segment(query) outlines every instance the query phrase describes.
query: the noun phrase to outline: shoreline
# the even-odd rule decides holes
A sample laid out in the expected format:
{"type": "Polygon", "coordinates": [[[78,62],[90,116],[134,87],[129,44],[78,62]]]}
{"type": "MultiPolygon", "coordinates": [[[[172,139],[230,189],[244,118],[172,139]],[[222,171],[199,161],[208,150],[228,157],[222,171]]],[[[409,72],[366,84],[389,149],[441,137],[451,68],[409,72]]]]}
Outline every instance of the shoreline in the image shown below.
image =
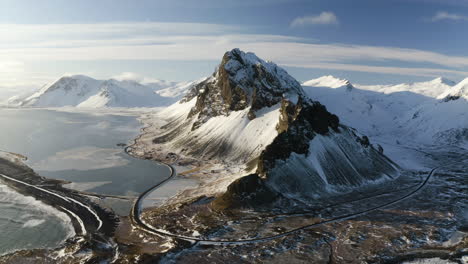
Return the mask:
{"type": "MultiPolygon", "coordinates": [[[[10,187],[14,189],[21,194],[33,196],[37,199],[44,203],[52,206],[58,210],[65,207],[68,211],[63,213],[83,210],[88,212],[82,215],[89,215],[95,219],[94,223],[88,219],[87,229],[93,232],[103,230],[103,234],[112,234],[113,229],[103,228],[104,225],[102,219],[115,223],[116,218],[112,212],[107,211],[94,203],[85,197],[93,195],[100,197],[105,197],[109,195],[103,195],[83,192],[62,186],[70,182],[62,180],[48,178],[38,174],[25,163],[16,163],[10,160],[0,157],[0,180],[10,187]],[[66,203],[75,205],[67,206],[66,203]]],[[[20,154],[7,152],[16,156],[27,158],[20,154]]],[[[78,233],[86,234],[87,230],[82,230],[78,233]]],[[[71,218],[75,217],[72,214],[71,218]]]]}
{"type": "MultiPolygon", "coordinates": [[[[75,234],[64,240],[58,247],[48,248],[17,249],[0,256],[0,263],[11,258],[20,258],[24,256],[40,256],[49,258],[59,252],[68,251],[72,249],[78,250],[82,247],[89,248],[97,260],[114,260],[119,256],[118,245],[114,242],[116,229],[128,217],[116,215],[110,207],[96,203],[103,198],[123,199],[131,201],[135,197],[125,197],[83,192],[64,187],[70,182],[61,180],[51,179],[39,175],[25,163],[28,157],[18,154],[2,151],[5,155],[0,155],[0,181],[20,194],[33,197],[39,201],[67,215],[69,219],[75,234]]],[[[137,111],[128,112],[143,124],[139,118],[147,112],[137,111]]],[[[146,127],[141,127],[131,139],[133,142],[143,134],[146,127]]],[[[168,167],[173,172],[170,177],[175,177],[175,169],[168,164],[159,161],[158,164],[168,167]]],[[[135,158],[142,159],[140,156],[132,155],[128,152],[129,144],[124,149],[125,154],[135,158]]],[[[170,180],[166,179],[158,185],[170,180]]],[[[139,228],[132,224],[131,228],[139,228]]],[[[116,114],[122,113],[119,110],[116,114]]],[[[112,110],[111,114],[116,111],[112,110]]]]}
{"type": "MultiPolygon", "coordinates": [[[[96,248],[100,246],[95,242],[100,240],[99,244],[108,244],[114,250],[112,238],[119,221],[113,212],[99,206],[90,200],[83,196],[80,192],[65,188],[62,186],[64,182],[57,180],[45,178],[37,174],[30,168],[23,164],[14,163],[6,159],[0,158],[0,181],[20,194],[33,197],[37,200],[45,204],[53,207],[57,210],[69,216],[75,235],[66,239],[62,244],[55,248],[18,249],[13,252],[2,255],[0,260],[18,255],[35,252],[53,252],[70,247],[79,248],[87,244],[91,248],[96,248]]],[[[107,252],[113,256],[114,252],[107,252]]]]}
{"type": "MultiPolygon", "coordinates": [[[[144,155],[139,155],[133,152],[134,147],[141,138],[151,133],[147,131],[152,128],[155,124],[150,122],[147,126],[140,118],[139,120],[144,125],[140,129],[139,135],[133,139],[133,144],[128,145],[123,149],[126,154],[136,158],[150,160],[166,166],[171,170],[171,175],[163,181],[157,184],[152,186],[144,192],[137,196],[138,197],[135,201],[128,217],[117,217],[113,215],[115,221],[118,218],[127,222],[131,231],[123,234],[126,235],[134,235],[132,229],[134,228],[142,231],[142,233],[149,233],[155,237],[159,236],[176,238],[176,240],[182,240],[194,242],[197,241],[202,242],[195,244],[206,245],[225,245],[234,244],[236,245],[246,243],[239,241],[235,242],[231,241],[213,241],[186,236],[180,236],[176,234],[166,233],[163,230],[155,232],[153,227],[149,224],[149,230],[145,230],[137,221],[142,221],[139,216],[142,211],[140,207],[140,202],[150,193],[176,177],[177,173],[176,169],[170,164],[163,161],[155,160],[159,157],[153,155],[156,154],[151,152],[145,153],[146,149],[135,149],[138,151],[143,151],[144,155]]],[[[137,245],[135,238],[128,238],[133,243],[122,243],[119,237],[116,245],[112,240],[116,238],[115,234],[106,232],[99,232],[99,228],[97,228],[96,222],[91,221],[88,216],[84,218],[88,221],[82,224],[85,226],[91,226],[90,230],[96,231],[96,233],[76,235],[68,240],[63,246],[53,249],[42,249],[47,251],[46,255],[52,255],[59,251],[63,250],[68,247],[81,247],[87,243],[91,243],[90,249],[101,252],[95,256],[98,259],[119,259],[119,253],[121,258],[129,257],[119,252],[119,245],[127,246],[144,247],[141,245],[137,245]],[[103,241],[112,247],[111,251],[102,250],[103,241]]],[[[26,170],[33,175],[24,179],[15,179],[19,181],[25,180],[29,184],[43,184],[47,185],[47,190],[50,190],[70,199],[78,199],[79,202],[87,204],[94,208],[97,207],[105,211],[107,210],[85,197],[88,195],[93,196],[98,198],[105,197],[105,195],[98,195],[88,194],[63,187],[61,182],[57,180],[49,179],[39,176],[31,168],[23,167],[22,169],[26,170]]],[[[34,197],[38,196],[42,199],[47,200],[53,204],[55,200],[60,199],[52,194],[44,196],[42,190],[34,188],[12,180],[11,184],[19,186],[15,187],[31,195],[32,192],[34,197]]],[[[394,259],[414,260],[426,256],[443,257],[444,258],[448,256],[447,249],[443,249],[443,251],[433,253],[427,255],[423,252],[417,252],[410,256],[403,254],[394,257],[394,259]]],[[[61,209],[66,210],[70,209],[74,210],[67,213],[73,221],[69,213],[77,212],[77,218],[83,218],[83,213],[88,214],[84,208],[78,209],[69,199],[66,207],[61,209]]],[[[179,252],[185,249],[191,248],[194,244],[186,244],[174,241],[168,252],[179,252]]],[[[197,166],[201,164],[191,164],[195,168],[185,167],[186,171],[179,173],[179,175],[188,174],[187,178],[196,179],[194,176],[190,175],[192,170],[196,172],[204,168],[197,166]]],[[[341,219],[336,219],[326,220],[321,223],[314,223],[311,227],[315,227],[323,224],[332,223],[337,223],[343,220],[349,220],[352,216],[346,217],[338,217],[341,219]]],[[[27,251],[32,252],[36,252],[41,249],[35,250],[20,250],[8,255],[20,255],[27,251]]],[[[154,253],[154,259],[158,259],[162,256],[169,255],[164,251],[154,253]]],[[[422,188],[428,182],[430,177],[434,174],[434,170],[432,170],[421,186],[415,192],[422,188]]],[[[177,197],[179,193],[173,193],[174,200],[169,199],[166,202],[170,204],[178,201],[177,197]]],[[[270,239],[278,238],[289,235],[289,232],[285,234],[276,235],[270,239]]],[[[260,243],[267,243],[260,238],[251,242],[260,243]]],[[[125,223],[114,222],[116,229],[121,224],[125,223]]],[[[179,160],[178,158],[170,161],[176,164],[179,160]]],[[[145,243],[146,238],[141,238],[142,242],[145,243]]],[[[387,203],[389,205],[398,202],[398,201],[387,203]]],[[[55,203],[53,206],[59,210],[58,206],[55,203]]],[[[199,193],[188,193],[196,196],[199,193]]],[[[0,259],[0,264],[2,262],[4,255],[0,259]]],[[[373,208],[370,210],[377,210],[380,208],[373,208]]],[[[299,230],[294,230],[290,233],[297,232],[299,230]]],[[[136,236],[141,236],[138,231],[136,236]]],[[[300,227],[301,230],[308,227],[300,227]]],[[[369,210],[360,213],[364,214],[369,210]]],[[[325,231],[328,228],[324,227],[325,231]]],[[[184,160],[186,157],[182,157],[184,160]]]]}

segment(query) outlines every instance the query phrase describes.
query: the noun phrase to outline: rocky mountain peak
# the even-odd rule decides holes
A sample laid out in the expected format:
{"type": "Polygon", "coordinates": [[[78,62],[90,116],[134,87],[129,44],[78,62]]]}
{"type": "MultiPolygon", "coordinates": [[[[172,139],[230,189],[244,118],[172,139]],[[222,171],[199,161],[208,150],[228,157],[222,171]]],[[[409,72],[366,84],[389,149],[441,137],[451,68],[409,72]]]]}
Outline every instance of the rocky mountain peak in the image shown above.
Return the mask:
{"type": "Polygon", "coordinates": [[[256,111],[265,107],[270,107],[281,102],[283,98],[289,98],[296,100],[304,94],[301,85],[283,69],[271,62],[267,62],[259,58],[253,53],[246,53],[238,49],[234,49],[225,53],[219,66],[213,75],[209,78],[195,86],[186,96],[183,101],[189,101],[196,97],[197,103],[190,113],[189,118],[198,114],[198,120],[194,125],[193,130],[213,116],[226,115],[230,112],[250,108],[249,115],[249,119],[254,119],[256,111]]]}
{"type": "Polygon", "coordinates": [[[71,76],[64,76],[59,79],[50,86],[46,86],[39,92],[43,94],[52,92],[58,90],[62,90],[65,92],[69,92],[74,91],[80,94],[83,94],[90,91],[94,85],[100,82],[87,76],[79,75],[73,75],[71,76]]]}
{"type": "Polygon", "coordinates": [[[468,100],[468,78],[465,78],[464,80],[452,87],[438,97],[440,99],[447,102],[448,101],[456,100],[460,98],[464,98],[468,100]]]}
{"type": "Polygon", "coordinates": [[[443,84],[447,85],[452,86],[456,84],[455,82],[443,77],[438,77],[436,78],[431,81],[430,82],[434,84],[443,84]]]}

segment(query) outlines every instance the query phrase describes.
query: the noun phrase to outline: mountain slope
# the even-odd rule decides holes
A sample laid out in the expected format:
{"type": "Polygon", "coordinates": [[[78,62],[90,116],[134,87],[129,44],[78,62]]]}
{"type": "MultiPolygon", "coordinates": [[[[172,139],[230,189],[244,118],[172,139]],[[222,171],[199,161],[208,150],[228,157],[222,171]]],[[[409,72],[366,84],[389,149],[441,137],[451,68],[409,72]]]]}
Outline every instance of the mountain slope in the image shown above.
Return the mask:
{"type": "Polygon", "coordinates": [[[327,82],[319,83],[315,81],[305,82],[303,88],[310,97],[321,102],[331,111],[337,114],[345,124],[355,127],[360,131],[372,137],[398,138],[398,142],[425,144],[444,143],[453,143],[467,138],[468,121],[466,111],[468,107],[466,99],[468,78],[452,87],[453,82],[440,78],[426,82],[388,86],[366,86],[364,90],[359,86],[354,86],[351,90],[342,86],[337,88],[332,84],[339,83],[339,79],[332,80],[330,76],[326,76],[327,82]],[[320,85],[320,87],[306,86],[305,83],[320,85]],[[438,97],[436,93],[443,91],[438,97]]]}
{"type": "Polygon", "coordinates": [[[314,81],[308,81],[303,84],[303,89],[310,98],[319,101],[327,107],[330,111],[335,113],[339,116],[343,123],[349,125],[370,136],[376,136],[393,131],[395,123],[400,117],[418,105],[431,99],[425,96],[410,92],[403,91],[391,93],[384,93],[365,90],[355,86],[351,89],[346,85],[337,87],[332,84],[339,83],[343,80],[337,79],[333,80],[331,76],[327,76],[327,83],[321,82],[319,86],[309,86],[304,84],[318,84],[314,81]]]}
{"type": "Polygon", "coordinates": [[[446,101],[451,100],[456,100],[460,98],[465,98],[463,99],[468,100],[468,78],[466,78],[456,85],[445,91],[438,96],[439,99],[442,99],[446,101]]]}
{"type": "Polygon", "coordinates": [[[416,139],[426,144],[449,144],[468,145],[468,77],[456,85],[448,89],[438,96],[439,100],[429,101],[419,105],[404,115],[399,121],[399,126],[402,130],[405,137],[416,139]]]}
{"type": "Polygon", "coordinates": [[[39,91],[28,97],[19,105],[24,106],[47,107],[52,106],[56,107],[67,106],[75,106],[81,103],[91,96],[97,93],[99,90],[100,81],[84,76],[78,75],[67,77],[61,78],[50,86],[46,86],[39,90],[39,91]]]}
{"type": "MultiPolygon", "coordinates": [[[[164,117],[167,121],[167,125],[162,126],[153,139],[155,149],[169,149],[179,155],[182,161],[186,157],[192,157],[198,160],[216,160],[246,169],[256,177],[262,181],[261,187],[288,196],[307,199],[328,192],[345,190],[378,180],[390,179],[398,175],[397,166],[384,156],[369,142],[368,138],[341,124],[337,116],[329,112],[323,105],[308,98],[300,84],[285,71],[273,63],[263,61],[252,53],[246,53],[236,49],[225,54],[216,72],[209,78],[193,87],[182,100],[159,113],[158,118],[164,117]]],[[[237,177],[231,175],[230,182],[234,181],[237,177]]]]}
{"type": "Polygon", "coordinates": [[[432,102],[428,102],[419,106],[407,113],[399,120],[398,125],[401,129],[400,135],[404,138],[408,138],[417,142],[430,145],[441,144],[468,144],[468,100],[460,98],[455,100],[432,102]]]}
{"type": "Polygon", "coordinates": [[[150,88],[133,81],[123,81],[109,80],[101,83],[99,87],[99,92],[76,106],[81,107],[95,108],[102,107],[150,107],[159,106],[167,104],[162,97],[158,95],[150,88]]]}

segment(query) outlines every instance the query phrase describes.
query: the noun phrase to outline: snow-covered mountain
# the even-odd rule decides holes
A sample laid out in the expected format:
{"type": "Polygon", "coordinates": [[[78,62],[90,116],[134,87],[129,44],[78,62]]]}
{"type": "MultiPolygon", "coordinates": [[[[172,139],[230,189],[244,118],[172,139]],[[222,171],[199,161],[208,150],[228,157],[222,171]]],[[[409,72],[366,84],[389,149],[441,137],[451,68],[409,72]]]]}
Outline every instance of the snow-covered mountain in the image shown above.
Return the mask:
{"type": "Polygon", "coordinates": [[[439,95],[437,101],[431,100],[417,106],[400,118],[399,126],[403,131],[405,136],[412,138],[416,138],[428,144],[464,144],[468,145],[468,77],[462,81],[439,95]]]}
{"type": "Polygon", "coordinates": [[[354,85],[352,90],[336,84],[344,81],[328,76],[302,83],[304,90],[312,99],[320,101],[332,112],[337,114],[343,123],[347,124],[372,137],[390,136],[389,138],[398,138],[398,142],[410,141],[424,144],[445,143],[451,143],[459,141],[468,140],[468,116],[466,112],[468,108],[467,96],[468,78],[458,84],[443,78],[437,78],[432,81],[408,84],[377,86],[366,86],[354,85]]]}
{"type": "Polygon", "coordinates": [[[321,104],[310,99],[297,81],[284,70],[273,63],[264,61],[253,54],[234,49],[225,54],[220,65],[213,75],[193,87],[182,100],[159,113],[157,118],[163,118],[168,122],[152,139],[155,150],[167,149],[182,156],[208,160],[214,159],[244,167],[253,174],[245,179],[253,177],[262,182],[261,187],[288,197],[302,198],[306,199],[329,192],[341,191],[375,181],[390,179],[398,175],[397,166],[386,157],[363,136],[353,129],[341,124],[338,117],[330,112],[321,104]]]}
{"type": "Polygon", "coordinates": [[[190,88],[191,83],[158,82],[146,85],[130,80],[125,80],[119,81],[114,79],[106,80],[98,80],[82,75],[64,76],[49,86],[45,86],[35,93],[26,96],[10,98],[8,104],[12,106],[35,107],[62,107],[67,106],[89,108],[112,107],[155,107],[166,106],[178,100],[185,91],[190,88]],[[160,90],[155,92],[155,88],[160,90]],[[169,87],[164,86],[169,84],[169,87]]]}
{"type": "Polygon", "coordinates": [[[356,85],[361,89],[373,91],[388,94],[400,92],[411,92],[416,94],[420,94],[425,96],[433,98],[437,98],[441,94],[445,92],[457,83],[442,77],[438,77],[430,81],[424,82],[406,83],[394,85],[356,85]]]}
{"type": "Polygon", "coordinates": [[[331,76],[326,76],[307,81],[302,84],[304,90],[311,99],[319,101],[326,106],[328,110],[338,115],[342,123],[349,125],[355,128],[369,136],[373,136],[381,133],[380,129],[384,128],[392,120],[393,116],[389,115],[387,111],[374,104],[374,99],[371,93],[355,88],[348,80],[341,79],[331,76]]]}
{"type": "Polygon", "coordinates": [[[445,144],[451,144],[468,145],[468,100],[460,98],[456,100],[428,102],[417,107],[408,112],[398,121],[397,126],[402,138],[406,138],[430,145],[445,144]]]}
{"type": "Polygon", "coordinates": [[[468,78],[466,78],[456,85],[450,88],[439,94],[438,98],[446,101],[451,100],[456,100],[460,98],[467,100],[468,100],[468,78]]]}

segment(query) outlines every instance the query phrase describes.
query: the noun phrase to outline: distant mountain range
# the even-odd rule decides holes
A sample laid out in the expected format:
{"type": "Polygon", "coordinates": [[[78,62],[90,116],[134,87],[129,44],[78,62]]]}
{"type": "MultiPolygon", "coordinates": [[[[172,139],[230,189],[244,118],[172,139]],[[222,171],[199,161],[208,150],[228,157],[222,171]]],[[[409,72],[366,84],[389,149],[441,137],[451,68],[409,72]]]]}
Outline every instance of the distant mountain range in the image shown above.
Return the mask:
{"type": "MultiPolygon", "coordinates": [[[[397,134],[403,137],[410,137],[423,143],[463,141],[468,138],[468,116],[465,111],[468,107],[468,78],[458,83],[440,77],[430,81],[392,85],[365,85],[353,84],[348,80],[329,75],[301,83],[302,88],[294,92],[295,96],[302,94],[325,105],[330,112],[338,115],[343,123],[355,128],[369,136],[388,134],[397,134]]],[[[187,95],[185,99],[202,93],[219,99],[208,102],[212,108],[203,108],[208,100],[201,100],[191,114],[199,116],[194,128],[204,123],[208,112],[219,115],[242,109],[251,95],[255,99],[249,114],[252,118],[261,105],[270,100],[266,106],[273,107],[280,99],[282,91],[274,91],[268,94],[263,94],[263,90],[254,89],[257,82],[266,72],[250,72],[239,68],[238,62],[232,61],[226,66],[233,72],[239,70],[232,82],[239,84],[234,93],[226,88],[221,89],[217,95],[210,90],[217,82],[214,76],[189,82],[170,82],[161,80],[148,83],[141,83],[129,80],[98,80],[82,75],[78,75],[62,77],[51,85],[47,85],[34,93],[10,98],[6,104],[15,107],[71,107],[90,108],[113,107],[162,107],[171,105],[187,95]],[[203,84],[207,87],[203,92],[194,89],[203,84]],[[245,90],[245,94],[235,93],[241,87],[245,90]],[[232,93],[232,97],[223,98],[232,93]]],[[[259,65],[256,57],[245,55],[242,60],[252,60],[253,69],[259,65]]],[[[278,82],[293,82],[293,77],[278,78],[278,82]]],[[[261,64],[268,70],[272,67],[280,68],[267,63],[261,64]]],[[[281,69],[276,75],[286,76],[281,69]]]]}
{"type": "Polygon", "coordinates": [[[329,76],[308,81],[303,83],[303,87],[308,96],[324,104],[328,110],[340,116],[342,122],[349,125],[370,136],[392,135],[402,141],[406,138],[425,144],[464,142],[468,141],[468,78],[458,84],[443,78],[437,78],[431,81],[406,84],[370,86],[354,85],[348,81],[329,76]]]}
{"type": "Polygon", "coordinates": [[[61,78],[51,85],[45,86],[37,92],[23,96],[17,96],[13,97],[8,100],[8,105],[12,106],[29,107],[62,107],[67,106],[85,108],[116,107],[157,107],[166,106],[178,100],[194,82],[180,82],[182,83],[160,81],[152,83],[142,84],[135,81],[126,80],[120,81],[114,79],[106,80],[98,80],[82,75],[75,75],[61,78]]]}

